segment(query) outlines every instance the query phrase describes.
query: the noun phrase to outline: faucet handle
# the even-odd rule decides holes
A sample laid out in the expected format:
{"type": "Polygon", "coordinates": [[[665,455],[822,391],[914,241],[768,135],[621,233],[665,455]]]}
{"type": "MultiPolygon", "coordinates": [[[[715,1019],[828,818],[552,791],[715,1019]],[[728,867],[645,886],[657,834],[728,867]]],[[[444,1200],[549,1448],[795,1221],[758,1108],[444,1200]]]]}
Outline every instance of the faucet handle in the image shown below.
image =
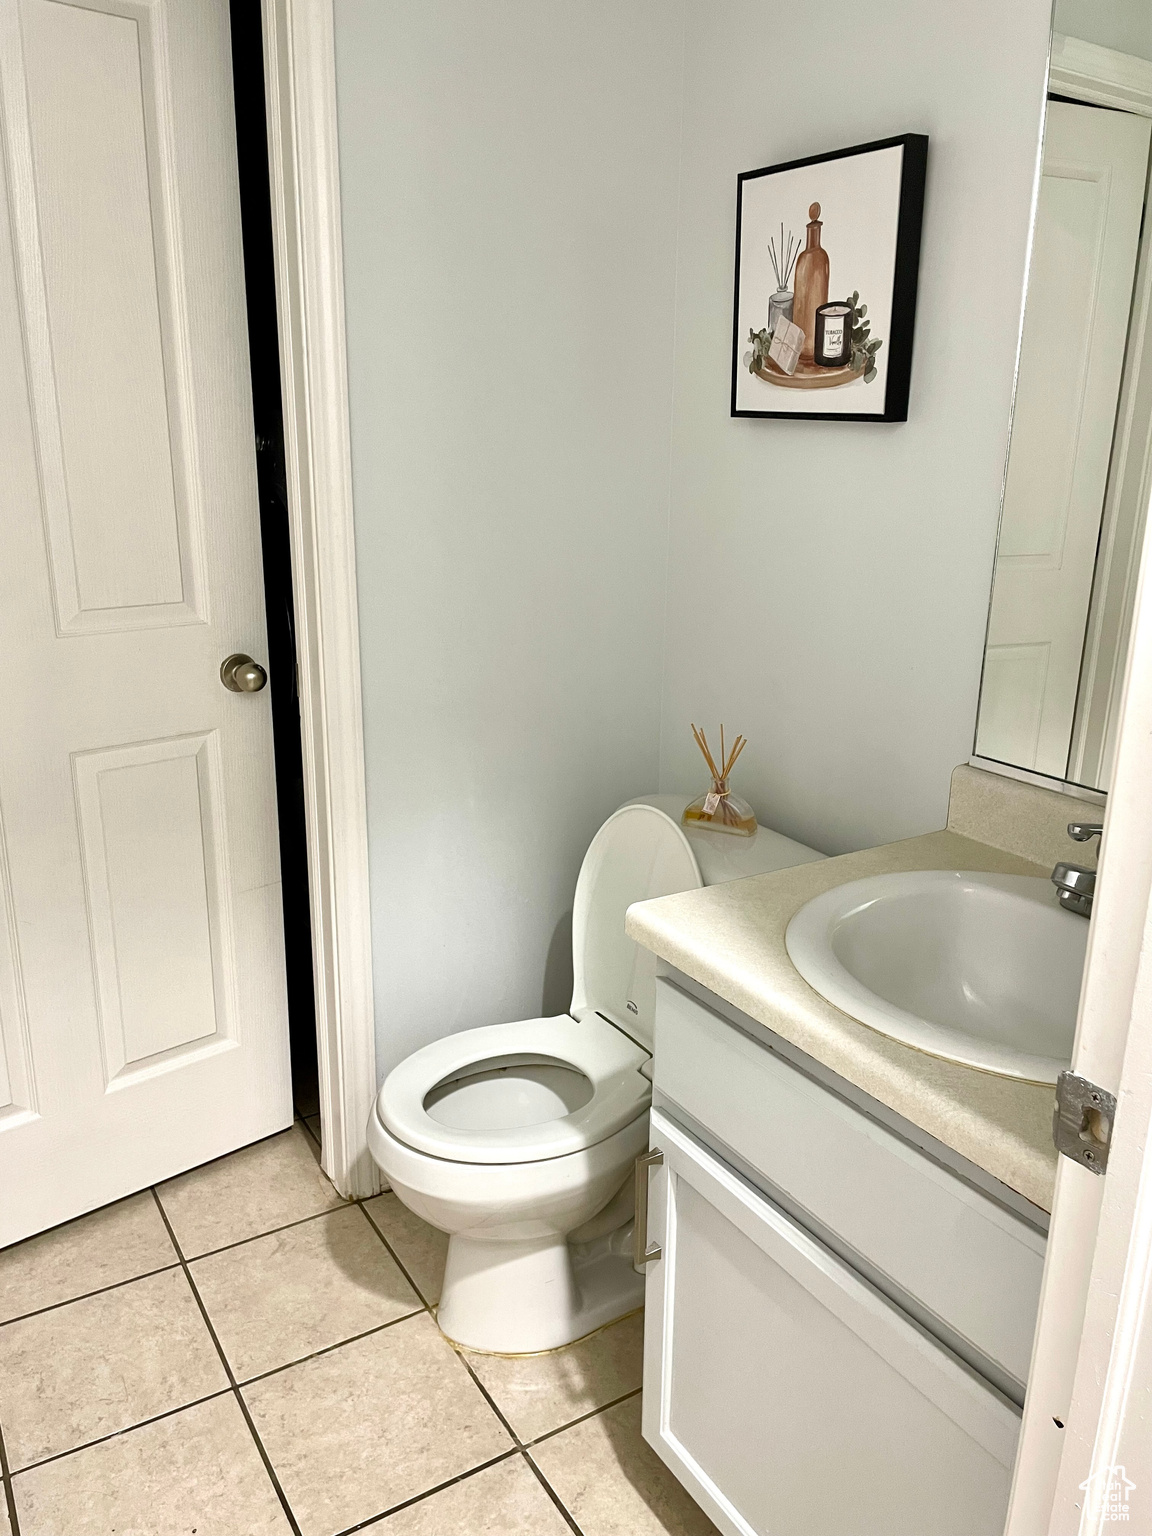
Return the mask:
{"type": "Polygon", "coordinates": [[[1068,824],[1067,829],[1069,837],[1075,841],[1083,843],[1089,841],[1095,836],[1101,836],[1103,829],[1102,824],[1096,824],[1073,822],[1068,824]]]}

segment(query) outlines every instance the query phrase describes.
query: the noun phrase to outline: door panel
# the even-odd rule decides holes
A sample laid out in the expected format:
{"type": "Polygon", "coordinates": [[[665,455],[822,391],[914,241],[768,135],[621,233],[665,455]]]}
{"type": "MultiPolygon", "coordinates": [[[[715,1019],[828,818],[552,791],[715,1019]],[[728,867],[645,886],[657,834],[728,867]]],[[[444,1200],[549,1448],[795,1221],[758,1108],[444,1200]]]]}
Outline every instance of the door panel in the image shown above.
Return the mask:
{"type": "Polygon", "coordinates": [[[226,1034],[232,978],[227,939],[231,929],[223,843],[219,822],[222,784],[216,733],[75,756],[74,765],[106,1073],[109,1086],[129,1070],[185,1044],[226,1034]],[[162,968],[155,964],[157,954],[166,956],[162,968]]]}
{"type": "Polygon", "coordinates": [[[649,1235],[664,1251],[648,1269],[643,1426],[645,1436],[727,1536],[995,1536],[1002,1530],[1019,1422],[1016,1410],[772,1204],[750,1189],[656,1110],[652,1114],[652,1141],[665,1155],[652,1180],[649,1235]]]}
{"type": "Polygon", "coordinates": [[[231,695],[219,681],[219,662],[233,650],[266,655],[226,0],[0,0],[0,453],[6,468],[0,491],[0,719],[0,815],[7,843],[7,922],[0,921],[0,1003],[10,1107],[0,1111],[0,1243],[21,1237],[282,1128],[291,1121],[270,695],[231,695]]]}
{"type": "Polygon", "coordinates": [[[196,622],[202,584],[197,467],[191,460],[188,341],[173,176],[175,158],[164,79],[163,9],[127,1],[114,9],[89,9],[53,0],[27,0],[21,10],[27,110],[7,112],[12,167],[14,231],[23,277],[30,372],[35,380],[35,424],[58,618],[62,632],[84,632],[196,622]]]}

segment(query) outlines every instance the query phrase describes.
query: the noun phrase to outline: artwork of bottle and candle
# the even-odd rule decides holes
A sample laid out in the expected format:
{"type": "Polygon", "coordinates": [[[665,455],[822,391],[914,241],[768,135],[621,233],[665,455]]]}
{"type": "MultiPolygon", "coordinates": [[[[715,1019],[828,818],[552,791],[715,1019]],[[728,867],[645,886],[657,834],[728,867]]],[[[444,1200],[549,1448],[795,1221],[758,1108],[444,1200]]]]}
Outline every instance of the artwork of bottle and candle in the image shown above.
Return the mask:
{"type": "Polygon", "coordinates": [[[886,420],[906,420],[927,139],[908,134],[898,139],[743,174],[738,180],[737,269],[732,394],[732,415],[798,415],[886,420]]]}

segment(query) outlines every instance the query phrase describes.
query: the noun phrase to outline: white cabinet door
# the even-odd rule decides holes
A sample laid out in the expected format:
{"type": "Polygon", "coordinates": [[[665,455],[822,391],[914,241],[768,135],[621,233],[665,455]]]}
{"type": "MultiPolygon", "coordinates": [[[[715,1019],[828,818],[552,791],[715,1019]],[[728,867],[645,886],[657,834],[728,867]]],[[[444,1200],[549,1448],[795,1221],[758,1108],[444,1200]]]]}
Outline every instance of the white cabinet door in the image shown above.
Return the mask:
{"type": "Polygon", "coordinates": [[[1001,1536],[1020,1419],[1013,1406],[931,1339],[838,1259],[657,1111],[652,1112],[652,1144],[665,1158],[650,1176],[649,1239],[662,1247],[662,1257],[648,1267],[643,1433],[727,1536],[1001,1536]]]}
{"type": "Polygon", "coordinates": [[[0,768],[0,1245],[49,1226],[285,1126],[291,1115],[270,695],[227,692],[218,667],[235,650],[265,659],[265,628],[233,113],[228,0],[0,0],[0,768]]]}

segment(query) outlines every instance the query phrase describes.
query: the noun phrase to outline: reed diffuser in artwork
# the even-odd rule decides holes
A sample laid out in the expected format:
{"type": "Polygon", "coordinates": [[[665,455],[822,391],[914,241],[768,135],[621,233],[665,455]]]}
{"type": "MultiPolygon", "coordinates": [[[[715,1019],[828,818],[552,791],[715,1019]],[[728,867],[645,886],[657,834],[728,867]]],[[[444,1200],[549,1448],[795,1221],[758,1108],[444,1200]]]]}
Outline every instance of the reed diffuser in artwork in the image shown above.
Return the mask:
{"type": "Polygon", "coordinates": [[[711,789],[688,805],[683,814],[683,823],[741,836],[753,836],[758,829],[755,814],[745,801],[730,790],[728,781],[733,767],[747,743],[743,736],[739,735],[730,751],[726,752],[723,725],[720,730],[720,764],[719,768],[703,732],[693,724],[691,728],[696,742],[703,755],[712,778],[711,789]]]}
{"type": "Polygon", "coordinates": [[[777,291],[768,299],[767,330],[774,333],[781,318],[791,321],[793,317],[793,294],[789,286],[793,270],[801,248],[799,240],[789,230],[786,241],[783,223],[780,225],[780,246],[777,250],[774,236],[769,239],[769,257],[777,283],[777,291]]]}

